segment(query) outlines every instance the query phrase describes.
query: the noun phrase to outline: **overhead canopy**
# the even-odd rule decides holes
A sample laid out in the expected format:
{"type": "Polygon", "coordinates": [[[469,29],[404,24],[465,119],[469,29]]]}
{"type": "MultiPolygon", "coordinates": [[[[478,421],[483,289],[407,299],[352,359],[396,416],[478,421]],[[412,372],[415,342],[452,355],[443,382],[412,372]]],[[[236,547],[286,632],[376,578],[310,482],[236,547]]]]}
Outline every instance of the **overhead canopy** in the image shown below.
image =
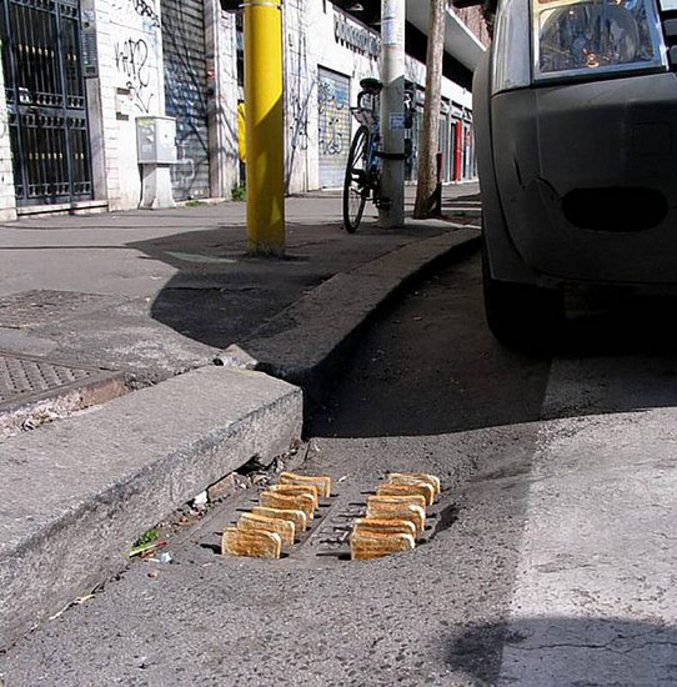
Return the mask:
{"type": "MultiPolygon", "coordinates": [[[[477,37],[467,27],[452,10],[448,7],[445,28],[444,50],[470,70],[474,71],[485,49],[477,37]]],[[[427,36],[429,32],[429,21],[430,5],[429,0],[406,0],[406,19],[420,31],[427,36]]]]}

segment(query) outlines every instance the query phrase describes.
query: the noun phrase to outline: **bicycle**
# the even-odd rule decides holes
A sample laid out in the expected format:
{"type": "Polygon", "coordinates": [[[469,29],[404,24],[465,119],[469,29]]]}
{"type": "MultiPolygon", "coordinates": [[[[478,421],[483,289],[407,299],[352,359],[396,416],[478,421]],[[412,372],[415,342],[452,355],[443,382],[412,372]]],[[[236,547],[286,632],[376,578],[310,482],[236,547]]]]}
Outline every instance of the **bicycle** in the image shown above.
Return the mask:
{"type": "Polygon", "coordinates": [[[343,198],[343,220],[346,231],[351,234],[356,231],[361,221],[366,202],[369,197],[376,207],[383,207],[380,184],[381,178],[381,157],[380,148],[381,140],[379,124],[379,95],[382,89],[382,83],[373,77],[360,80],[361,91],[358,95],[358,106],[350,108],[353,115],[360,124],[351,143],[344,181],[343,198]]]}

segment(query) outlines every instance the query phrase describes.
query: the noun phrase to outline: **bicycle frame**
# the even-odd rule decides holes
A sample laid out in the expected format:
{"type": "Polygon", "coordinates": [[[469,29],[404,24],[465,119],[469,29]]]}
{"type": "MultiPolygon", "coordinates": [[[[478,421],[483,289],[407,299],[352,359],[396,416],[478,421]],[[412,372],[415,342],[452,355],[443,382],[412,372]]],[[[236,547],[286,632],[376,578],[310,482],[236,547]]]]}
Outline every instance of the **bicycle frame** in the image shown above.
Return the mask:
{"type": "Polygon", "coordinates": [[[351,112],[360,125],[355,133],[350,148],[344,183],[343,206],[344,226],[349,233],[354,233],[361,222],[365,202],[369,198],[376,207],[380,207],[381,198],[380,193],[381,158],[380,152],[381,140],[379,121],[379,94],[382,87],[380,82],[375,79],[368,78],[361,81],[362,91],[358,94],[357,107],[351,108],[351,112]]]}
{"type": "Polygon", "coordinates": [[[358,95],[358,107],[351,108],[351,112],[357,121],[368,128],[366,147],[366,160],[365,167],[366,177],[363,181],[366,199],[370,197],[374,203],[377,199],[377,191],[380,180],[381,159],[378,155],[381,140],[379,118],[379,94],[364,89],[358,95]]]}

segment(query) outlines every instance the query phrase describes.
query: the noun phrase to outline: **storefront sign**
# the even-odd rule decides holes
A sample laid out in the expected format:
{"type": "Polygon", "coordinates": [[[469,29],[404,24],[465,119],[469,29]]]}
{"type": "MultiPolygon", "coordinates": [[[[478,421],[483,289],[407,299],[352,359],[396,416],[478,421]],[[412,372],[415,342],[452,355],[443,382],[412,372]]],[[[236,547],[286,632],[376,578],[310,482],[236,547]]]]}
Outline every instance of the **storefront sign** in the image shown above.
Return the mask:
{"type": "Polygon", "coordinates": [[[336,42],[359,52],[367,54],[376,59],[380,53],[380,41],[379,37],[363,27],[348,21],[346,15],[335,11],[334,16],[334,32],[336,42]]]}

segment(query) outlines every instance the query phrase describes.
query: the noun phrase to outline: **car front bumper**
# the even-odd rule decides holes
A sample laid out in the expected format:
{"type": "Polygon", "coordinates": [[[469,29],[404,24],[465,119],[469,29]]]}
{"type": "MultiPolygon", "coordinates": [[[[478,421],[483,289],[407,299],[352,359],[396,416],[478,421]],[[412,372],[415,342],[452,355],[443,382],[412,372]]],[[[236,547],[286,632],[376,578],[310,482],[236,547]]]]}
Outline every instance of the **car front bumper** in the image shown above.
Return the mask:
{"type": "MultiPolygon", "coordinates": [[[[564,282],[677,285],[677,75],[666,73],[527,89],[498,94],[491,99],[491,130],[493,165],[499,199],[508,238],[527,269],[553,284],[564,282]]],[[[487,241],[491,249],[493,227],[487,226],[487,241]]]]}

